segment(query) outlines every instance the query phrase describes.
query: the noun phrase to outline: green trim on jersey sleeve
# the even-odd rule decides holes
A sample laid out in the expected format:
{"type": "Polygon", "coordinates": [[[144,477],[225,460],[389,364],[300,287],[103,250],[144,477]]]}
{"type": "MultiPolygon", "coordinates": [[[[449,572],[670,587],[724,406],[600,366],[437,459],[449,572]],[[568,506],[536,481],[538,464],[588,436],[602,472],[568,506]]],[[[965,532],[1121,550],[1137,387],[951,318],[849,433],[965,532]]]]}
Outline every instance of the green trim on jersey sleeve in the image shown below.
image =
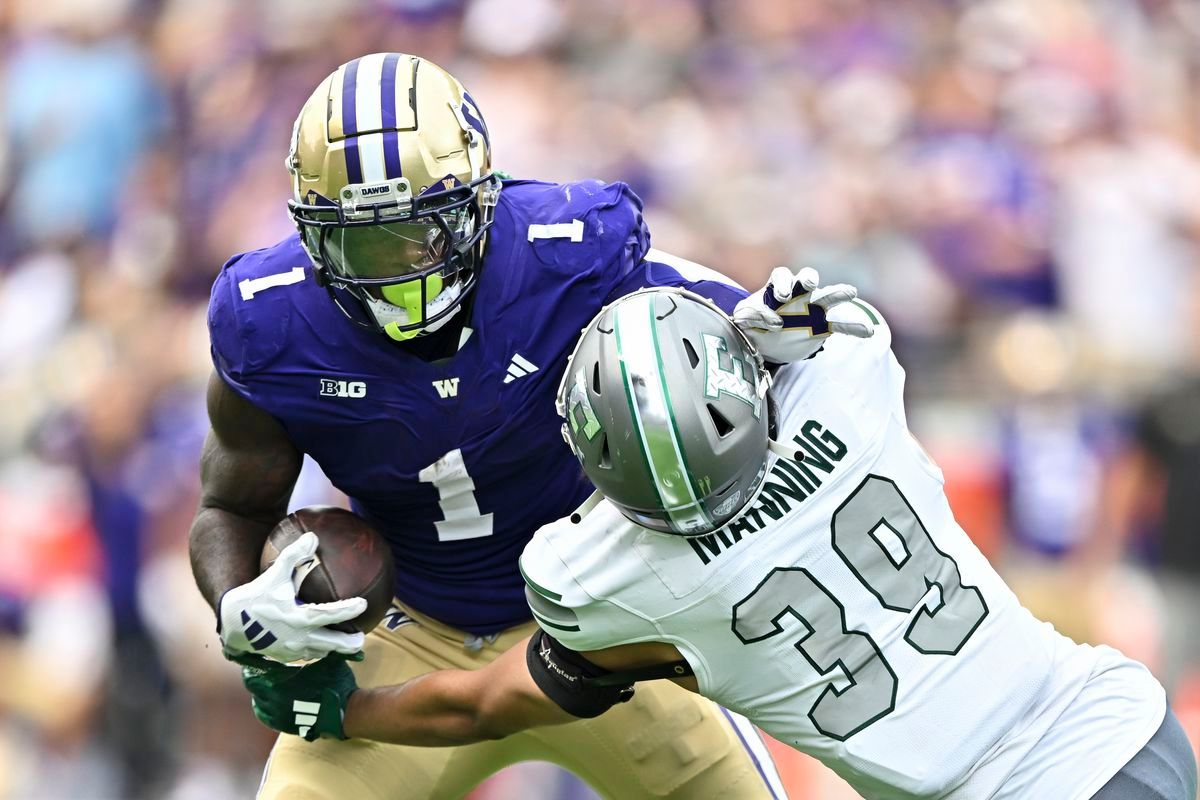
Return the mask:
{"type": "Polygon", "coordinates": [[[850,301],[850,302],[865,312],[872,323],[878,325],[881,323],[880,319],[868,305],[856,299],[850,301]]]}
{"type": "Polygon", "coordinates": [[[551,600],[558,601],[562,601],[562,595],[554,592],[541,586],[530,578],[524,567],[523,558],[518,560],[518,567],[521,574],[528,587],[538,594],[551,600]]]}
{"type": "Polygon", "coordinates": [[[535,619],[540,625],[562,631],[574,632],[580,630],[576,613],[571,609],[550,601],[546,597],[527,587],[525,592],[526,600],[535,619]]]}

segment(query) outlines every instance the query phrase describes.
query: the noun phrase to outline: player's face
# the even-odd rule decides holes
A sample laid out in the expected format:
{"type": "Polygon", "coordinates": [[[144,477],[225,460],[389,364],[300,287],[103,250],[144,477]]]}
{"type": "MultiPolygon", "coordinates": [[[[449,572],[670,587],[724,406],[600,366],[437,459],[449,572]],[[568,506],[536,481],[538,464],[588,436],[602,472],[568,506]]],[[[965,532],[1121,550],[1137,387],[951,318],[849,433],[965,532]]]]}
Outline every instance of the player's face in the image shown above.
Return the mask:
{"type": "Polygon", "coordinates": [[[435,223],[396,222],[368,226],[339,228],[332,231],[326,240],[325,249],[330,267],[340,275],[354,279],[400,279],[439,264],[445,259],[448,239],[445,230],[435,223]]]}

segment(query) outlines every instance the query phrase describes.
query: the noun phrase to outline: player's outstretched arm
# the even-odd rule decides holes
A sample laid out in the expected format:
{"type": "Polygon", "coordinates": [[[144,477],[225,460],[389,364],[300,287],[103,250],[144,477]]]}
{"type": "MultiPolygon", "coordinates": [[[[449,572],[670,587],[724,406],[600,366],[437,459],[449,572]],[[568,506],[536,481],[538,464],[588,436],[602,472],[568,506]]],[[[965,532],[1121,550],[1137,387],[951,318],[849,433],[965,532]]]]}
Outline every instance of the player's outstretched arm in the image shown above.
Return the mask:
{"type": "Polygon", "coordinates": [[[562,709],[537,687],[526,664],[527,639],[479,670],[442,670],[423,675],[401,684],[358,690],[353,674],[344,661],[334,656],[300,668],[262,662],[243,666],[243,682],[252,694],[255,716],[270,728],[314,740],[322,736],[364,739],[415,746],[456,746],[503,737],[527,728],[569,722],[579,718],[562,709]]]}
{"type": "Polygon", "coordinates": [[[430,673],[397,686],[361,690],[350,696],[345,718],[345,733],[348,737],[424,746],[453,746],[491,739],[499,739],[528,728],[566,723],[578,719],[551,700],[535,683],[526,664],[527,640],[511,648],[486,667],[475,671],[446,670],[430,673]]]}
{"type": "MultiPolygon", "coordinates": [[[[622,671],[679,662],[678,652],[669,645],[655,643],[618,647],[586,654],[573,653],[540,631],[479,670],[442,670],[423,675],[403,684],[358,690],[350,670],[340,658],[326,659],[299,669],[280,666],[245,667],[242,679],[252,694],[256,717],[270,728],[314,740],[322,735],[365,739],[416,746],[455,746],[504,737],[532,727],[561,724],[600,714],[632,696],[632,686],[621,676],[611,685],[590,685],[590,680],[622,671]]],[[[684,678],[678,682],[695,691],[694,678],[684,678]]]]}
{"type": "Polygon", "coordinates": [[[209,380],[207,399],[211,427],[201,458],[202,499],[190,531],[189,546],[192,570],[200,591],[218,613],[218,627],[227,656],[235,659],[249,652],[283,662],[320,657],[332,652],[353,653],[362,648],[363,635],[330,631],[323,627],[356,617],[365,607],[366,601],[357,597],[326,604],[298,604],[291,572],[298,565],[312,559],[318,544],[316,535],[308,534],[285,548],[271,568],[259,575],[260,554],[269,531],[286,513],[287,503],[301,467],[301,456],[275,419],[234,392],[216,373],[209,380]]]}

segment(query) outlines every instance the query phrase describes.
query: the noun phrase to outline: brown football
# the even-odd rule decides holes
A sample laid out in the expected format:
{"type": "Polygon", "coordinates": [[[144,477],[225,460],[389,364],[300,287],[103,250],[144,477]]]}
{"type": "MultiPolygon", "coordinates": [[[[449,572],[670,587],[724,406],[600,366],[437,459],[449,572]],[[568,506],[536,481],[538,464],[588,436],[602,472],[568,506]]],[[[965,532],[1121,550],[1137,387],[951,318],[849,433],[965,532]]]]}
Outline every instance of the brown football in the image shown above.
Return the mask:
{"type": "Polygon", "coordinates": [[[280,551],[308,531],[316,532],[319,541],[316,564],[299,585],[298,598],[305,603],[324,603],[352,597],[364,597],[367,601],[367,609],[355,619],[328,627],[347,632],[368,632],[380,622],[389,609],[393,597],[394,565],[390,549],[380,534],[362,518],[348,510],[326,506],[311,506],[294,511],[278,523],[268,536],[261,557],[260,569],[264,570],[276,559],[280,551]]]}

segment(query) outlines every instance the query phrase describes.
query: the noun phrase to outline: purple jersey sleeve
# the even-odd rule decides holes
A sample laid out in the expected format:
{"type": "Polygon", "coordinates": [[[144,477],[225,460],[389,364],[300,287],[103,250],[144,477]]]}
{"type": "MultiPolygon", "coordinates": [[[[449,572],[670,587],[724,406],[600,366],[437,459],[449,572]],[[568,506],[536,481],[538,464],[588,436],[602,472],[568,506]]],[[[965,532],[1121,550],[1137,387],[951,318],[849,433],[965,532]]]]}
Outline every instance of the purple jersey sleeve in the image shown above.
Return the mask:
{"type": "Polygon", "coordinates": [[[712,300],[727,313],[732,313],[734,305],[749,294],[729,280],[713,271],[650,249],[650,234],[642,214],[643,207],[640,199],[626,184],[616,183],[608,187],[621,193],[608,210],[609,219],[622,231],[626,231],[624,247],[619,249],[614,260],[608,267],[604,277],[608,281],[605,304],[643,288],[671,286],[682,287],[712,300]]]}
{"type": "Polygon", "coordinates": [[[249,388],[242,378],[247,356],[236,307],[238,289],[232,276],[234,271],[228,268],[243,256],[239,255],[226,264],[215,280],[211,292],[207,318],[211,347],[211,354],[214,368],[222,380],[242,396],[252,400],[249,388]]]}
{"type": "MultiPolygon", "coordinates": [[[[519,261],[518,254],[527,248],[540,263],[540,269],[526,272],[527,280],[545,281],[547,276],[555,276],[561,287],[555,294],[562,300],[572,293],[578,298],[603,298],[604,305],[645,287],[680,286],[713,300],[728,313],[747,293],[720,274],[651,249],[651,236],[644,219],[642,202],[626,184],[588,181],[562,185],[520,181],[505,184],[504,206],[497,214],[497,226],[492,235],[497,242],[504,241],[519,261]]],[[[510,302],[530,293],[528,283],[512,280],[510,302]]]]}
{"type": "MultiPolygon", "coordinates": [[[[289,344],[297,293],[304,289],[315,289],[307,259],[294,235],[271,247],[239,254],[226,263],[215,280],[211,291],[207,317],[213,364],[218,375],[236,392],[252,402],[261,405],[259,395],[262,385],[257,379],[286,349],[289,344]]],[[[325,302],[324,294],[318,291],[319,300],[325,302]]]]}

